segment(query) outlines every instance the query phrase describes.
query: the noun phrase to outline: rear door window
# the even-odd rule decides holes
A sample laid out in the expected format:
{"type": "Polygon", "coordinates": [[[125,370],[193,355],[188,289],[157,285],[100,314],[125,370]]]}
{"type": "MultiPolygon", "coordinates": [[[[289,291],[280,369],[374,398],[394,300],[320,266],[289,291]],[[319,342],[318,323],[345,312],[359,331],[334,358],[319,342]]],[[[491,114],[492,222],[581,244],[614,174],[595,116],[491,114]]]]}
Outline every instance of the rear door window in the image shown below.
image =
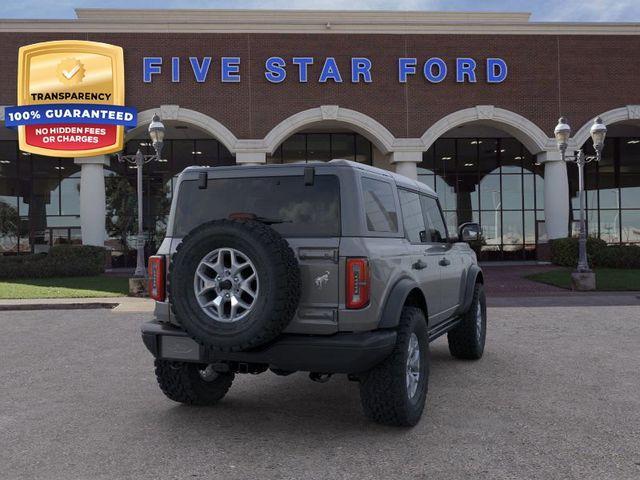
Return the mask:
{"type": "Polygon", "coordinates": [[[430,242],[442,243],[447,242],[447,232],[441,210],[436,199],[425,195],[420,195],[427,231],[427,241],[430,242]]]}
{"type": "Polygon", "coordinates": [[[278,176],[254,178],[227,178],[209,179],[207,188],[199,189],[197,180],[189,180],[181,183],[175,212],[173,236],[182,237],[201,224],[213,220],[233,218],[242,218],[255,219],[269,225],[284,236],[299,237],[331,237],[340,235],[340,190],[338,178],[334,175],[315,175],[314,185],[306,185],[302,176],[278,176]]]}
{"type": "Polygon", "coordinates": [[[362,178],[363,196],[366,220],[368,230],[372,232],[388,232],[390,233],[398,231],[398,224],[395,200],[392,187],[388,182],[367,178],[362,178]]]}
{"type": "Polygon", "coordinates": [[[426,232],[425,221],[422,210],[420,197],[417,193],[399,189],[399,194],[403,221],[405,233],[408,239],[412,243],[422,243],[426,241],[426,232]]]}

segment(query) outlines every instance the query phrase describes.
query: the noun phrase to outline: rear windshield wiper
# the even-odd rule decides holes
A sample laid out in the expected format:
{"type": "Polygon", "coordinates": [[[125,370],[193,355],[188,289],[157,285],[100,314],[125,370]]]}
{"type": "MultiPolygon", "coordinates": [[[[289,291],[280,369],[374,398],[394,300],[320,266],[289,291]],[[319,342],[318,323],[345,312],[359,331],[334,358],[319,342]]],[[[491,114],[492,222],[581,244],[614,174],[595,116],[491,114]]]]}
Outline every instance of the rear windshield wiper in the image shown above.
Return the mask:
{"type": "Polygon", "coordinates": [[[256,216],[254,220],[268,225],[274,224],[289,223],[293,223],[291,222],[293,221],[279,218],[272,218],[256,216]]]}

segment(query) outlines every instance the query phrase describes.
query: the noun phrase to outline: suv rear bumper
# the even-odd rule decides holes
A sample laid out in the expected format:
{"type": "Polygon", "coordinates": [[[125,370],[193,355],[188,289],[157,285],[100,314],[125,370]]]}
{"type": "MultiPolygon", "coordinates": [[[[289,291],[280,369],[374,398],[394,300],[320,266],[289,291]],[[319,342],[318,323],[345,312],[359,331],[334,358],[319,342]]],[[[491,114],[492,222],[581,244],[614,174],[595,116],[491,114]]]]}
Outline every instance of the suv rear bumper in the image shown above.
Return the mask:
{"type": "Polygon", "coordinates": [[[199,363],[233,362],[265,365],[287,371],[304,371],[326,373],[360,373],[368,370],[386,358],[392,351],[396,342],[396,332],[392,330],[382,330],[360,333],[339,333],[328,336],[284,334],[268,345],[244,352],[223,353],[214,351],[198,344],[183,330],[168,324],[153,321],[142,324],[142,338],[145,345],[154,356],[161,359],[199,363]]]}

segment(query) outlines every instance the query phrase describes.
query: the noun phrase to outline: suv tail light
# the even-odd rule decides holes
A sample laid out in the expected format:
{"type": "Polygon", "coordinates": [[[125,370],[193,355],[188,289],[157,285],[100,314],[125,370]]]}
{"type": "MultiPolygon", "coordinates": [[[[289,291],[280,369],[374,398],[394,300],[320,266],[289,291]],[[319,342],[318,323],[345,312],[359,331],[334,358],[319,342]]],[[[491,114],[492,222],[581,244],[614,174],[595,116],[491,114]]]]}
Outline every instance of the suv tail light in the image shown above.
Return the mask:
{"type": "Polygon", "coordinates": [[[156,301],[165,301],[165,256],[158,255],[149,257],[148,265],[149,285],[148,283],[149,296],[156,301]]]}
{"type": "Polygon", "coordinates": [[[369,264],[367,258],[348,258],[346,261],[346,307],[349,309],[359,309],[368,305],[370,298],[369,264]]]}

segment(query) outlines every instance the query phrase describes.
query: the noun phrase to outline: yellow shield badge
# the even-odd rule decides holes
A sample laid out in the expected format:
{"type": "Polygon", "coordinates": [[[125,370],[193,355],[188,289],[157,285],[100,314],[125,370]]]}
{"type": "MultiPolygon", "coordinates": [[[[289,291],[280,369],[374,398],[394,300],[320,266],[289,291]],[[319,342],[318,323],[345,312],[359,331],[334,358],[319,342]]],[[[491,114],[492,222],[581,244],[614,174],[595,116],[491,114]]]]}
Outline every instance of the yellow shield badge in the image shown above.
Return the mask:
{"type": "Polygon", "coordinates": [[[115,152],[123,149],[124,127],[136,127],[137,117],[135,109],[124,106],[125,92],[123,51],[121,47],[97,42],[67,40],[46,42],[26,46],[19,48],[18,79],[18,106],[7,108],[5,112],[6,126],[18,128],[20,149],[27,152],[58,157],[84,157],[115,152]]]}

